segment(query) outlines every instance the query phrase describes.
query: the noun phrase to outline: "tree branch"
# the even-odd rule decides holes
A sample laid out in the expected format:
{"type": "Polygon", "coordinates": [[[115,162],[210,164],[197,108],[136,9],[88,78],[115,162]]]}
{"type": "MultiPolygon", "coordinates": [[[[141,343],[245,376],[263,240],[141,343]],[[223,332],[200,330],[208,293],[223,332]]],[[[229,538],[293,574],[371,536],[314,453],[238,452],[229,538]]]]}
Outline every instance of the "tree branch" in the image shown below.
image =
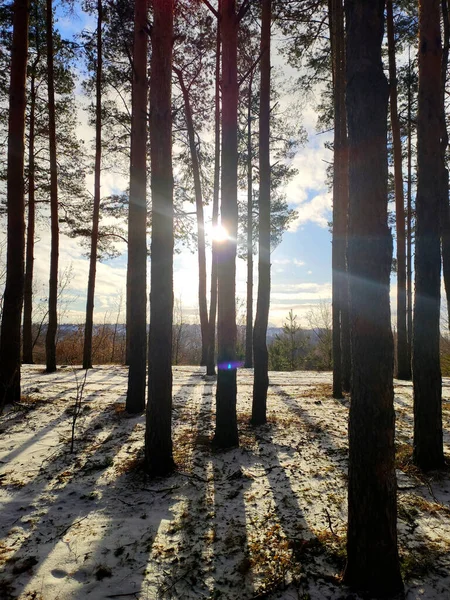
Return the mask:
{"type": "Polygon", "coordinates": [[[214,15],[218,20],[220,18],[219,15],[218,11],[213,7],[209,1],[210,0],[202,0],[203,2],[209,9],[214,15]]]}

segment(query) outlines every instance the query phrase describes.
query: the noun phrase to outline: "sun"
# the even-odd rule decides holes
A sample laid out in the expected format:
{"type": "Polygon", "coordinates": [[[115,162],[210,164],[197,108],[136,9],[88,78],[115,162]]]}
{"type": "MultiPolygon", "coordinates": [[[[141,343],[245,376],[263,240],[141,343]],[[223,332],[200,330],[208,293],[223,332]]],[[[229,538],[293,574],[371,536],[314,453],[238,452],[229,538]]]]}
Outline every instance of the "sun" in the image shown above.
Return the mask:
{"type": "Polygon", "coordinates": [[[222,242],[228,239],[229,237],[227,230],[221,225],[217,225],[211,228],[212,236],[213,241],[218,242],[222,242]]]}

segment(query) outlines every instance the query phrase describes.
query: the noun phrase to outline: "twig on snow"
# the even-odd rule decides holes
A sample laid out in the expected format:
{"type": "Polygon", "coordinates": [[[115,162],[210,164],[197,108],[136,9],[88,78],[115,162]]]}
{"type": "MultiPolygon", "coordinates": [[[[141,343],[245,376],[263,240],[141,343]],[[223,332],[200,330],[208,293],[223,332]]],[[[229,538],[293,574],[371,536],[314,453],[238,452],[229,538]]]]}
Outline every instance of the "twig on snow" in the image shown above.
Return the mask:
{"type": "Polygon", "coordinates": [[[68,526],[62,531],[52,538],[49,539],[48,542],[53,541],[56,539],[63,537],[72,527],[78,524],[89,517],[89,515],[87,515],[83,517],[72,523],[68,526]]]}
{"type": "Polygon", "coordinates": [[[325,507],[325,512],[327,519],[330,531],[334,537],[338,537],[334,530],[333,529],[331,518],[329,513],[327,509],[325,507]]]}

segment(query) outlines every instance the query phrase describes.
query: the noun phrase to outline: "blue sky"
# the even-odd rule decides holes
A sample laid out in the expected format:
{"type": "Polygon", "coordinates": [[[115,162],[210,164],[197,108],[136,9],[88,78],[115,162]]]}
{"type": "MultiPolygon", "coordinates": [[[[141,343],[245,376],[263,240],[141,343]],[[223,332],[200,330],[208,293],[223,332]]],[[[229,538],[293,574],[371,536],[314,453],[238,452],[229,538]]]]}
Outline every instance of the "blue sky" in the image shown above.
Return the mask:
{"type": "MultiPolygon", "coordinates": [[[[299,173],[287,186],[285,190],[289,205],[298,211],[298,217],[272,255],[272,288],[270,324],[280,326],[291,308],[305,326],[306,315],[318,302],[331,300],[331,237],[326,223],[331,219],[331,196],[325,184],[327,163],[332,160],[332,154],[323,144],[331,139],[329,135],[317,135],[315,128],[317,116],[314,110],[314,98],[297,117],[308,132],[308,141],[305,147],[300,149],[293,162],[299,173]]],[[[71,268],[72,274],[65,293],[67,301],[60,318],[67,322],[82,322],[84,318],[88,263],[77,241],[63,236],[61,241],[60,270],[71,268]]],[[[119,258],[98,264],[95,306],[95,321],[115,320],[120,297],[124,298],[126,275],[126,253],[119,258]]],[[[181,300],[186,319],[195,320],[197,312],[197,256],[189,251],[185,251],[175,257],[174,285],[176,298],[181,300]]],[[[36,275],[38,286],[45,287],[48,277],[50,239],[48,232],[42,231],[36,246],[36,275]]],[[[57,8],[58,28],[66,35],[71,36],[85,27],[94,27],[92,18],[84,14],[66,14],[57,8]]],[[[102,194],[126,187],[127,182],[115,174],[104,172],[102,182],[102,194]]],[[[80,94],[79,133],[89,144],[93,138],[93,131],[88,126],[85,112],[81,108],[87,101],[80,94]]],[[[246,287],[246,263],[238,259],[236,289],[238,298],[245,299],[246,287]]],[[[294,71],[282,63],[276,52],[273,52],[273,62],[288,77],[295,75],[294,71]]],[[[93,189],[93,175],[89,174],[86,183],[89,189],[93,189]]],[[[257,287],[257,273],[255,272],[255,300],[257,287]]]]}

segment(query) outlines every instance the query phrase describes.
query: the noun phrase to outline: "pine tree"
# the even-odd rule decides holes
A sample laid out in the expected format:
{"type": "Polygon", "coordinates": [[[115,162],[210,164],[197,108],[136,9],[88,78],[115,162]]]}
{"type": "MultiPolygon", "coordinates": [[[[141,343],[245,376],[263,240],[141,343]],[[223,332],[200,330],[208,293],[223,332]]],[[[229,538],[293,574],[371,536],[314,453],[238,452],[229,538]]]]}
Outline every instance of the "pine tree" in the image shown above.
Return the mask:
{"type": "Polygon", "coordinates": [[[89,275],[87,293],[86,316],[84,337],[83,360],[83,368],[86,369],[92,368],[92,345],[93,323],[94,301],[97,255],[99,227],[99,220],[101,193],[101,162],[102,140],[102,64],[103,58],[102,53],[102,23],[103,15],[102,0],[98,0],[97,5],[97,48],[96,83],[96,113],[95,136],[95,157],[94,180],[94,200],[92,224],[89,275]]]}
{"type": "Polygon", "coordinates": [[[173,294],[173,252],[174,244],[173,219],[172,125],[171,99],[173,23],[173,0],[153,0],[153,23],[151,39],[152,46],[150,88],[150,126],[152,214],[151,269],[148,399],[145,450],[147,470],[153,475],[165,475],[174,469],[171,429],[172,395],[172,370],[171,366],[172,348],[173,294]]]}
{"type": "Polygon", "coordinates": [[[46,0],[46,26],[48,93],[50,176],[50,202],[51,224],[51,245],[48,314],[48,324],[46,336],[46,371],[50,373],[56,371],[56,350],[57,316],[58,274],[59,249],[58,189],[57,159],[56,136],[55,96],[54,81],[54,55],[53,32],[53,15],[52,0],[46,0]]]}
{"type": "Polygon", "coordinates": [[[411,378],[411,366],[408,360],[407,343],[406,290],[406,261],[405,218],[402,169],[402,153],[400,129],[397,102],[397,82],[396,53],[394,33],[393,0],[387,0],[387,21],[390,93],[390,110],[394,160],[394,180],[395,192],[397,247],[397,378],[407,380],[411,378]]]}
{"type": "Polygon", "coordinates": [[[148,34],[147,30],[148,0],[135,0],[135,27],[133,53],[132,127],[131,140],[130,186],[127,289],[129,294],[128,301],[132,318],[128,321],[129,359],[128,385],[126,406],[128,413],[141,413],[145,407],[145,399],[147,336],[147,316],[146,312],[147,294],[146,284],[147,280],[147,204],[146,200],[147,164],[147,132],[148,128],[147,105],[147,66],[148,34]]]}
{"type": "Polygon", "coordinates": [[[387,126],[388,86],[383,70],[381,55],[384,19],[384,0],[360,3],[356,0],[346,0],[345,7],[347,34],[346,67],[347,79],[346,96],[349,148],[349,212],[348,257],[352,362],[352,398],[349,421],[349,448],[347,558],[344,580],[348,585],[368,592],[373,596],[392,595],[403,590],[398,556],[396,524],[396,492],[393,391],[393,346],[389,294],[390,271],[392,259],[392,239],[387,220],[387,126]]]}
{"type": "Polygon", "coordinates": [[[27,0],[14,0],[13,33],[11,56],[11,71],[9,99],[7,190],[8,216],[7,243],[7,271],[2,314],[0,349],[0,413],[6,403],[16,402],[20,401],[20,330],[24,283],[24,246],[25,242],[24,217],[24,159],[25,149],[24,144],[25,122],[27,54],[28,48],[28,28],[29,20],[27,0]]]}
{"type": "Polygon", "coordinates": [[[260,175],[259,196],[259,247],[257,307],[253,339],[254,361],[255,368],[254,375],[252,411],[252,424],[258,425],[266,422],[267,391],[269,383],[268,370],[268,353],[266,340],[270,302],[270,247],[271,243],[270,226],[270,203],[271,181],[270,148],[270,82],[271,60],[270,54],[271,46],[271,0],[263,0],[262,7],[261,32],[261,71],[260,104],[259,137],[259,171],[260,175]]]}
{"type": "Polygon", "coordinates": [[[442,127],[442,116],[441,71],[442,57],[439,0],[421,0],[419,7],[419,98],[417,136],[417,177],[415,263],[415,287],[413,333],[413,354],[412,359],[414,398],[414,446],[413,459],[416,465],[425,470],[441,467],[444,463],[442,421],[442,388],[439,351],[440,291],[440,215],[443,202],[440,176],[443,169],[440,142],[442,127]]]}

